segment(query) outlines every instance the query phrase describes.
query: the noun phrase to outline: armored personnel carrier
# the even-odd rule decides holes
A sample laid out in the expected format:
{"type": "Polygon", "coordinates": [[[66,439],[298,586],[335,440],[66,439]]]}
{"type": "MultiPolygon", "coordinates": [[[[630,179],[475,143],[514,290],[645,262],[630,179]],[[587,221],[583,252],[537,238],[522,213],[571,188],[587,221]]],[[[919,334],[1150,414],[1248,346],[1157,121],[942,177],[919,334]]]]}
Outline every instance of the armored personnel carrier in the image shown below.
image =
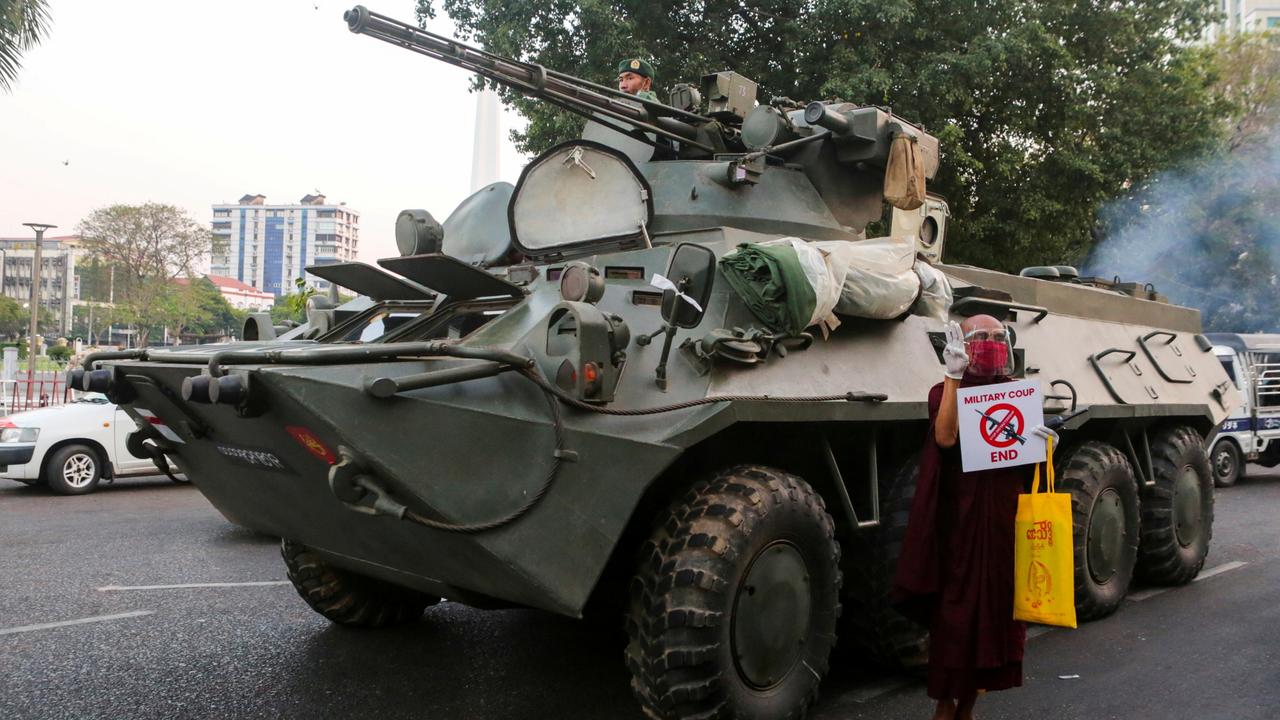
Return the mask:
{"type": "MultiPolygon", "coordinates": [[[[1020,276],[942,263],[946,203],[920,194],[939,164],[938,142],[922,128],[883,109],[832,101],[759,103],[750,80],[725,72],[676,89],[667,103],[649,102],[543,67],[492,54],[357,7],[345,15],[351,30],[453,65],[588,118],[582,139],[550,148],[527,165],[517,184],[492,184],[469,198],[441,225],[423,211],[405,211],[396,225],[401,257],[307,269],[362,295],[343,307],[314,309],[313,323],[285,337],[177,350],[140,350],[91,356],[72,381],[103,392],[149,423],[132,442],[179,465],[215,506],[244,525],[282,537],[288,575],[311,608],[340,624],[377,627],[415,619],[441,598],[481,607],[534,607],[569,616],[618,612],[630,635],[624,654],[640,706],[653,718],[801,718],[815,699],[835,643],[906,664],[920,659],[925,633],[891,611],[886,596],[912,497],[930,387],[942,378],[941,333],[946,319],[992,313],[1012,329],[1019,377],[1039,379],[1047,390],[1046,411],[1062,425],[1060,484],[1075,496],[1076,598],[1086,619],[1115,611],[1136,573],[1156,583],[1187,583],[1201,568],[1211,536],[1213,495],[1203,442],[1238,400],[1193,310],[1080,282],[1067,267],[1020,276]],[[816,311],[821,292],[750,254],[765,247],[828,258],[873,245],[905,253],[916,282],[903,305],[834,318],[816,311]],[[883,217],[887,187],[897,203],[890,239],[867,239],[867,226],[883,217]]],[[[873,308],[893,294],[866,272],[837,291],[873,308]]],[[[855,256],[847,275],[871,267],[855,256]]]]}

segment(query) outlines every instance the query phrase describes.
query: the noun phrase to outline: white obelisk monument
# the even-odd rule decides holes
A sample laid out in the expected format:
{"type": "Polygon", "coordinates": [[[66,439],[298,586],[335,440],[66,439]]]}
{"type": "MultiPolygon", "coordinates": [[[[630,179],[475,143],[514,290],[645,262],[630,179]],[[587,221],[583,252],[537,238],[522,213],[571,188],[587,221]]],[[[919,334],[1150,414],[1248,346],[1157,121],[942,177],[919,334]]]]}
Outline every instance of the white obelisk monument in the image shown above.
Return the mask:
{"type": "Polygon", "coordinates": [[[497,93],[489,87],[485,87],[477,93],[471,177],[471,191],[473,192],[500,179],[499,136],[499,99],[497,93]]]}

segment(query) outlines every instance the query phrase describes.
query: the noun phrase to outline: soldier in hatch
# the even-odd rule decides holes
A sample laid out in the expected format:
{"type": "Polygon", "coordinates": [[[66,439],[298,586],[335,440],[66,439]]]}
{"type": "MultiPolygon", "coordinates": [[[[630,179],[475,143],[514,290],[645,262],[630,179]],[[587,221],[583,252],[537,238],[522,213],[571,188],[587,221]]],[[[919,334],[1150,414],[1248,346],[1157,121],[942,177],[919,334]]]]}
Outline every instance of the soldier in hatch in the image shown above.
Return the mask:
{"type": "Polygon", "coordinates": [[[651,90],[654,73],[651,64],[643,59],[633,58],[621,60],[618,66],[618,89],[625,93],[633,95],[643,100],[658,102],[658,96],[651,90]]]}

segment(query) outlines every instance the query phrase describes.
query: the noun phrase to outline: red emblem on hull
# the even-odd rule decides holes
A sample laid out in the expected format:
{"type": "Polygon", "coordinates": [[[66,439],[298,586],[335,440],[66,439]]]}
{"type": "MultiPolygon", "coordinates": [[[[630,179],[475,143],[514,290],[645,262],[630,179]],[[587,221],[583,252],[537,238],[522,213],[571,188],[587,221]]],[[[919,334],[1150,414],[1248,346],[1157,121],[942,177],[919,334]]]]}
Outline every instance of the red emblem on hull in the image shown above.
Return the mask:
{"type": "Polygon", "coordinates": [[[299,426],[286,426],[285,430],[301,445],[313,455],[327,464],[332,465],[337,462],[337,456],[307,428],[299,426]]]}

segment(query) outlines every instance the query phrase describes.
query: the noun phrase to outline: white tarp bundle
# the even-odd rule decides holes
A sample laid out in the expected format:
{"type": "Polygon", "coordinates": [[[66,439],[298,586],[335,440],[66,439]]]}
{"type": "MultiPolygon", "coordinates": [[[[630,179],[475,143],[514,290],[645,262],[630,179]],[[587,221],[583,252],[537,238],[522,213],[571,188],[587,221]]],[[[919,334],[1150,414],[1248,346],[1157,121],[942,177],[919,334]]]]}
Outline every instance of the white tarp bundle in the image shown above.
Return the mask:
{"type": "Polygon", "coordinates": [[[837,315],[875,319],[894,319],[907,312],[946,320],[953,294],[943,272],[915,258],[916,244],[914,236],[878,238],[860,241],[807,241],[793,237],[767,241],[764,245],[789,244],[796,252],[806,277],[814,288],[816,303],[809,326],[819,324],[825,336],[840,324],[837,315]]]}
{"type": "Polygon", "coordinates": [[[914,268],[921,281],[921,295],[912,308],[913,314],[929,317],[945,322],[948,318],[953,299],[953,293],[946,276],[938,269],[923,261],[916,261],[914,268]]]}
{"type": "Polygon", "coordinates": [[[813,288],[816,298],[815,306],[807,328],[819,323],[825,337],[829,331],[839,326],[840,322],[833,313],[839,301],[843,279],[843,274],[834,271],[827,256],[820,247],[821,243],[808,242],[799,238],[791,237],[767,241],[761,244],[766,246],[775,245],[790,245],[795,251],[803,272],[813,288]]]}

